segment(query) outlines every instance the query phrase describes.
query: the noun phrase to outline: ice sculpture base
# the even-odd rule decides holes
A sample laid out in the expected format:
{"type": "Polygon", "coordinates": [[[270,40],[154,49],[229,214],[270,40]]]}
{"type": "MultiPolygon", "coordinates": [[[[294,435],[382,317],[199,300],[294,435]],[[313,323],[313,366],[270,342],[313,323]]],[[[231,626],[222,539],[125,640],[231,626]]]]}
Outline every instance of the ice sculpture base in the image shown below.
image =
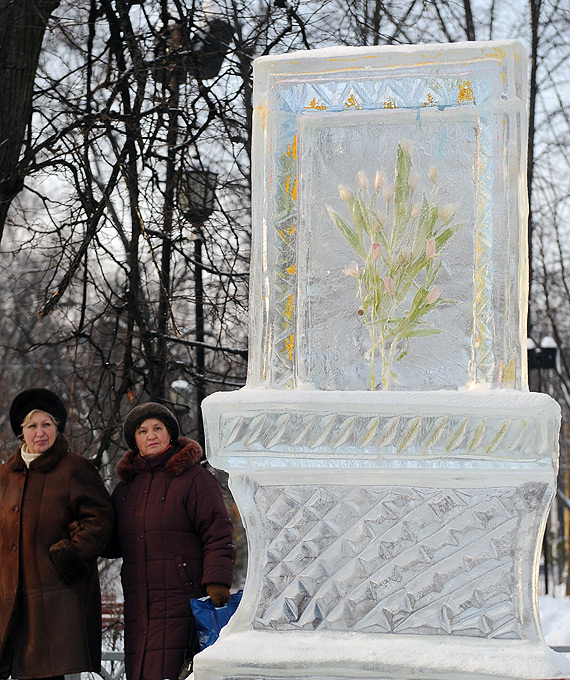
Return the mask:
{"type": "Polygon", "coordinates": [[[342,680],[361,678],[376,680],[454,679],[459,680],[538,680],[570,677],[570,661],[552,650],[546,644],[516,641],[481,640],[472,638],[452,639],[435,636],[380,636],[368,634],[316,633],[309,635],[298,633],[276,634],[251,631],[223,634],[215,644],[195,657],[194,668],[196,680],[279,680],[283,679],[292,680],[342,680]]]}
{"type": "Polygon", "coordinates": [[[196,657],[195,680],[258,680],[262,678],[365,678],[384,679],[507,678],[570,678],[570,662],[546,646],[540,632],[536,593],[541,539],[556,479],[560,406],[545,394],[487,389],[423,392],[381,392],[244,389],[234,393],[216,393],[203,401],[209,462],[230,473],[230,486],[247,529],[250,557],[242,604],[215,646],[196,657]]]}

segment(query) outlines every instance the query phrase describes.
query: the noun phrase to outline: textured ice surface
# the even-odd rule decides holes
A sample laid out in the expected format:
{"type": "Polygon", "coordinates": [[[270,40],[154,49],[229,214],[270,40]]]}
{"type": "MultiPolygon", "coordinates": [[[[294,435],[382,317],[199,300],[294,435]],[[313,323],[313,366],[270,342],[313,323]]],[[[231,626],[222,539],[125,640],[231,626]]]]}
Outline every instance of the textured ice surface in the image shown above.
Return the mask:
{"type": "MultiPolygon", "coordinates": [[[[426,109],[420,112],[394,110],[341,112],[320,116],[306,116],[299,120],[299,214],[297,231],[298,275],[298,304],[297,343],[298,379],[321,389],[370,389],[371,337],[367,323],[374,324],[373,316],[362,304],[358,290],[365,296],[366,274],[347,280],[346,267],[353,262],[363,272],[367,258],[353,249],[329,217],[327,207],[349,223],[353,222],[350,208],[338,197],[339,184],[360,195],[364,205],[375,204],[372,214],[386,225],[382,232],[364,236],[364,254],[372,243],[377,243],[378,259],[371,259],[379,273],[378,290],[389,301],[386,312],[404,321],[417,293],[416,286],[424,285],[428,267],[420,268],[430,240],[421,225],[431,220],[430,211],[437,211],[435,229],[459,229],[430,261],[441,269],[428,289],[438,292],[440,300],[448,300],[427,313],[418,331],[436,330],[446,334],[446,361],[442,362],[443,342],[438,334],[406,338],[405,330],[399,340],[387,341],[385,351],[408,351],[401,361],[393,360],[391,387],[429,389],[454,387],[484,377],[468,371],[474,349],[473,324],[474,285],[486,285],[474,279],[476,247],[477,195],[472,176],[480,160],[479,120],[473,108],[426,109]],[[410,171],[402,184],[418,184],[401,208],[407,232],[399,239],[389,239],[398,227],[391,222],[398,209],[394,180],[399,144],[407,142],[410,171]],[[397,299],[397,276],[390,273],[395,269],[418,271],[413,285],[401,301],[397,299]],[[384,280],[391,276],[395,290],[392,298],[384,289],[384,280]],[[453,214],[453,220],[441,219],[444,209],[453,214]],[[356,176],[360,172],[360,181],[369,188],[363,190],[356,176]],[[334,300],[335,314],[330,312],[334,300]],[[430,169],[435,181],[429,179],[430,169]]],[[[382,386],[381,347],[376,348],[375,388],[382,386]]],[[[487,342],[492,343],[493,328],[486,328],[487,342]]],[[[436,249],[437,236],[432,238],[436,249]]]]}
{"type": "Polygon", "coordinates": [[[216,393],[205,402],[204,411],[208,421],[208,458],[215,466],[257,472],[263,468],[290,468],[325,469],[340,482],[348,469],[406,468],[408,477],[414,469],[439,470],[438,476],[460,470],[482,468],[489,470],[546,470],[549,477],[557,466],[558,406],[548,395],[510,390],[485,390],[417,392],[353,393],[316,391],[243,389],[232,393],[216,393]]]}
{"type": "Polygon", "coordinates": [[[514,595],[530,530],[536,531],[529,518],[550,501],[546,482],[527,482],[518,487],[457,488],[449,489],[407,486],[295,485],[265,487],[245,478],[239,492],[242,497],[248,496],[267,524],[257,611],[252,623],[254,629],[291,630],[295,629],[351,631],[406,634],[459,635],[500,639],[522,639],[524,632],[534,633],[534,622],[520,610],[514,595]]]}
{"type": "Polygon", "coordinates": [[[195,680],[390,678],[541,679],[570,677],[570,662],[548,649],[540,631],[536,593],[540,541],[555,486],[558,461],[559,406],[547,396],[526,390],[526,58],[518,42],[324,50],[261,58],[255,62],[254,196],[250,352],[247,388],[212,395],[203,403],[208,460],[226,471],[247,532],[250,559],[242,604],[216,644],[195,658],[195,680]]]}

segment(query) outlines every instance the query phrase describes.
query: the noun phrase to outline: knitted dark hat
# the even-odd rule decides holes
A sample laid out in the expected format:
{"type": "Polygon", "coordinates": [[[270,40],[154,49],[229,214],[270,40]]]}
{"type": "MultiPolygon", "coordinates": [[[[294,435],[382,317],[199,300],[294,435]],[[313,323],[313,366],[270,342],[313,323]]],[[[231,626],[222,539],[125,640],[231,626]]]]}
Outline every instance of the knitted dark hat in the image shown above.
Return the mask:
{"type": "Polygon", "coordinates": [[[136,446],[135,434],[136,430],[145,420],[154,418],[163,422],[174,441],[179,438],[179,425],[175,416],[168,408],[161,404],[154,402],[148,402],[140,405],[133,408],[126,417],[123,426],[123,432],[126,443],[130,449],[135,450],[136,446]]]}
{"type": "Polygon", "coordinates": [[[57,423],[57,428],[60,433],[64,431],[67,419],[67,414],[66,409],[60,397],[48,389],[40,388],[32,388],[21,392],[15,397],[11,405],[9,414],[11,426],[16,436],[19,437],[22,435],[22,424],[26,416],[33,410],[41,410],[51,415],[57,423]]]}

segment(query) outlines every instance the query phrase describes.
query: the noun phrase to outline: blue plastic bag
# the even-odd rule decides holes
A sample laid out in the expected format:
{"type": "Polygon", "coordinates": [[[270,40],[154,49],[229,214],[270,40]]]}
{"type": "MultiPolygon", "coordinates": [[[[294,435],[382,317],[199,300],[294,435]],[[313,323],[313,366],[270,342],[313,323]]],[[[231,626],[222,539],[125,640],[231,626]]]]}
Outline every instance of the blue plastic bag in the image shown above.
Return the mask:
{"type": "Polygon", "coordinates": [[[203,598],[190,598],[191,605],[197,629],[200,651],[211,645],[216,641],[222,628],[226,625],[236,610],[242,597],[242,590],[232,594],[229,602],[223,607],[216,608],[209,597],[203,598]]]}

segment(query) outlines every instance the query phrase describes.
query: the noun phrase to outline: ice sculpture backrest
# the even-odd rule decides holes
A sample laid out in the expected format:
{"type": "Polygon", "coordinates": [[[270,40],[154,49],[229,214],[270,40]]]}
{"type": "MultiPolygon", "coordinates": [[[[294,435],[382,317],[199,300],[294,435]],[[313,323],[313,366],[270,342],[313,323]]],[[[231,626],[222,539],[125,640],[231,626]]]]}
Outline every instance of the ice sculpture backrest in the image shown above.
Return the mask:
{"type": "Polygon", "coordinates": [[[255,63],[253,234],[249,387],[302,388],[325,390],[414,390],[457,389],[473,386],[526,389],[527,220],[526,175],[526,55],[518,41],[504,42],[319,50],[315,57],[310,52],[257,59],[255,63]]]}

